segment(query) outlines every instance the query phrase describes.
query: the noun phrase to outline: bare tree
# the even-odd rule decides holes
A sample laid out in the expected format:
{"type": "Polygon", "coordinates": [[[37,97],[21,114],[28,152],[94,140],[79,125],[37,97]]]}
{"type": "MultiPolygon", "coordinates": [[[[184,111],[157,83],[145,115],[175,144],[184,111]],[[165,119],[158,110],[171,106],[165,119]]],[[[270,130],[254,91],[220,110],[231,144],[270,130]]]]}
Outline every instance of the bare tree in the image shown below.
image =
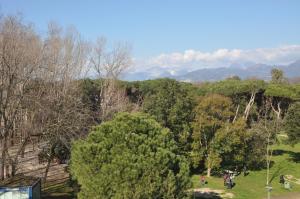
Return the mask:
{"type": "MultiPolygon", "coordinates": [[[[26,87],[35,73],[41,65],[41,54],[43,50],[39,37],[34,31],[30,25],[24,25],[19,17],[3,17],[0,22],[0,117],[1,133],[0,137],[1,141],[1,157],[0,178],[3,179],[6,171],[8,175],[8,167],[9,163],[8,158],[10,155],[8,149],[9,143],[13,144],[10,140],[17,136],[20,136],[21,144],[23,148],[27,140],[28,135],[23,135],[19,132],[23,129],[19,125],[23,119],[26,121],[26,112],[22,112],[21,105],[23,100],[27,93],[26,87]]],[[[22,150],[18,150],[17,155],[22,150]]]]}
{"type": "Polygon", "coordinates": [[[100,95],[99,93],[100,104],[99,102],[100,110],[100,114],[99,116],[102,121],[109,119],[117,112],[127,110],[129,102],[126,96],[126,93],[124,89],[120,89],[118,85],[118,80],[124,71],[129,67],[131,63],[130,52],[130,48],[125,44],[117,44],[110,52],[106,48],[106,40],[103,38],[98,38],[95,45],[93,47],[90,62],[92,68],[96,73],[101,82],[100,95]]]}
{"type": "Polygon", "coordinates": [[[269,199],[271,196],[272,184],[271,184],[275,177],[277,177],[279,173],[283,168],[280,168],[276,171],[272,173],[270,171],[273,155],[274,148],[273,146],[278,142],[277,138],[280,131],[281,122],[280,118],[276,117],[270,117],[267,113],[271,112],[272,114],[272,108],[271,101],[267,99],[266,98],[265,112],[265,116],[255,125],[251,128],[263,137],[265,141],[265,145],[266,169],[267,171],[266,176],[266,180],[267,198],[269,199]]]}
{"type": "Polygon", "coordinates": [[[60,27],[54,24],[49,24],[48,37],[47,37],[44,44],[45,48],[43,63],[44,68],[40,75],[43,80],[41,89],[44,94],[40,97],[40,102],[42,112],[38,113],[43,117],[42,128],[43,137],[47,142],[48,151],[47,156],[47,164],[44,177],[46,179],[50,164],[54,156],[53,150],[57,145],[57,143],[63,143],[69,150],[71,141],[80,137],[85,130],[84,129],[89,127],[87,122],[89,115],[87,111],[84,107],[79,94],[79,83],[78,79],[82,76],[83,68],[87,62],[88,48],[87,43],[82,40],[79,34],[74,28],[67,29],[64,33],[60,27]]]}
{"type": "Polygon", "coordinates": [[[18,159],[23,155],[27,144],[31,142],[33,146],[35,142],[41,142],[46,144],[46,158],[47,164],[44,177],[46,179],[51,162],[55,156],[55,150],[61,143],[69,150],[71,141],[85,135],[91,125],[90,112],[84,105],[79,87],[80,80],[84,75],[86,67],[92,65],[101,79],[100,106],[100,114],[101,120],[109,119],[114,113],[125,109],[128,102],[125,91],[119,88],[117,80],[121,74],[130,64],[129,48],[125,45],[118,44],[110,51],[105,50],[105,40],[99,39],[92,49],[92,54],[90,54],[90,46],[83,40],[78,32],[72,27],[64,29],[53,23],[49,24],[48,33],[45,38],[40,37],[31,26],[26,24],[18,17],[5,17],[0,19],[0,132],[1,150],[0,179],[4,179],[5,175],[15,175],[20,167],[18,159]]]}

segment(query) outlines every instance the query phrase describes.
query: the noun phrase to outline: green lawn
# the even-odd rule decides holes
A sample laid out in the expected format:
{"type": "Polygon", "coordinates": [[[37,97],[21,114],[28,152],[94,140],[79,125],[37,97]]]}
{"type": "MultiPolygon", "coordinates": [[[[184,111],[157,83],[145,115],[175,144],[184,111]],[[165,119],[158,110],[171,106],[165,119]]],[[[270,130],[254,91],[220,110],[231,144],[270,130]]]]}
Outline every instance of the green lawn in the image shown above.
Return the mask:
{"type": "MultiPolygon", "coordinates": [[[[273,189],[271,193],[272,196],[279,195],[283,195],[292,192],[300,192],[300,185],[295,183],[291,183],[293,187],[291,191],[284,189],[279,183],[279,175],[282,174],[287,175],[291,175],[300,180],[300,144],[298,144],[293,147],[283,144],[275,146],[276,154],[273,158],[274,164],[271,169],[271,175],[274,174],[275,178],[273,179],[272,184],[273,189]]],[[[235,178],[236,185],[233,189],[228,191],[234,194],[236,199],[261,199],[266,198],[266,191],[265,187],[266,181],[266,170],[262,170],[260,171],[250,171],[249,175],[245,177],[241,175],[235,178]]],[[[221,178],[212,177],[208,179],[208,184],[204,186],[211,188],[216,189],[225,189],[223,185],[223,179],[221,178]]],[[[199,175],[195,175],[192,177],[194,189],[200,187],[199,179],[199,175]]]]}

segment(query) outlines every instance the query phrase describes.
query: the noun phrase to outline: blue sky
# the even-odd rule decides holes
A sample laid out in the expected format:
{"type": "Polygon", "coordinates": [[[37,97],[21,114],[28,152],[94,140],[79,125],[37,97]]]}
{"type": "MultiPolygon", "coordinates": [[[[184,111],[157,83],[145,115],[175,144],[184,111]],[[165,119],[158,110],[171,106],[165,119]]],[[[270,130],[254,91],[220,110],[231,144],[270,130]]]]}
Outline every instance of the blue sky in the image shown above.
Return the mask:
{"type": "Polygon", "coordinates": [[[0,0],[1,12],[7,14],[21,12],[26,20],[34,23],[40,31],[46,30],[47,23],[54,20],[64,26],[72,24],[87,38],[92,39],[100,35],[106,36],[111,41],[126,41],[132,44],[135,56],[152,56],[161,53],[167,53],[181,51],[188,49],[196,49],[204,51],[210,51],[221,48],[240,48],[245,49],[275,47],[279,45],[300,44],[300,0],[293,0],[253,0],[249,1],[233,0],[156,0],[120,1],[114,0],[87,1],[55,0],[48,1],[42,0],[0,0]]]}
{"type": "MultiPolygon", "coordinates": [[[[260,49],[276,50],[292,46],[291,60],[299,55],[300,33],[300,0],[294,0],[197,0],[100,0],[96,1],[88,0],[84,1],[58,0],[0,0],[1,12],[5,14],[14,14],[18,12],[22,13],[26,21],[33,22],[40,33],[46,30],[48,22],[55,21],[63,26],[74,25],[85,38],[93,40],[98,36],[104,36],[111,41],[125,41],[131,44],[133,48],[133,56],[145,65],[161,65],[174,64],[175,57],[193,54],[193,59],[191,65],[197,65],[197,60],[201,59],[205,53],[218,56],[226,50],[225,54],[231,53],[233,57],[237,56],[234,49],[238,49],[244,53],[256,51],[260,49]]],[[[269,56],[255,61],[268,62],[269,56]]],[[[285,58],[272,61],[289,61],[285,58]]],[[[229,63],[221,61],[220,65],[229,63]]]]}

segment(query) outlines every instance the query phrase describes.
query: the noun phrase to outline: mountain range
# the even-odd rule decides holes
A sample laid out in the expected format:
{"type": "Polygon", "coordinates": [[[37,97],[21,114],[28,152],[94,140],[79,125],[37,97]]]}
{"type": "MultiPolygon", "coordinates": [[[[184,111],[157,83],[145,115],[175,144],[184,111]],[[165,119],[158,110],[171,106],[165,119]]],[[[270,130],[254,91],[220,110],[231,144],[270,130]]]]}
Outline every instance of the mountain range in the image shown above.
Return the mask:
{"type": "Polygon", "coordinates": [[[271,76],[271,71],[274,67],[282,70],[287,78],[291,78],[300,77],[300,60],[299,60],[287,65],[279,65],[257,64],[249,63],[241,65],[237,63],[231,65],[227,67],[211,68],[204,68],[188,72],[180,71],[179,75],[173,75],[166,71],[161,70],[158,68],[152,68],[147,71],[136,73],[127,74],[123,79],[130,80],[138,80],[153,79],[157,78],[166,77],[173,78],[181,81],[192,82],[215,81],[221,80],[230,77],[234,76],[238,76],[242,79],[253,78],[253,77],[266,80],[270,80],[271,76]],[[159,75],[152,75],[157,74],[159,75]]]}

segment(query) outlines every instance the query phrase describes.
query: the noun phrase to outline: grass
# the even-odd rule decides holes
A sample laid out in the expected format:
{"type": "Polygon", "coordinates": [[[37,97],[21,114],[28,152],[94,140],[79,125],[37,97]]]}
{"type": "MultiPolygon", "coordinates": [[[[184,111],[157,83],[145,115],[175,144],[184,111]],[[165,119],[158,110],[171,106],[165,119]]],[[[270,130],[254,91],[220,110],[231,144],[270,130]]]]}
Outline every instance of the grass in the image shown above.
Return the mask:
{"type": "MultiPolygon", "coordinates": [[[[284,189],[279,183],[279,175],[291,175],[300,180],[300,143],[293,147],[285,144],[280,144],[274,147],[274,151],[275,153],[272,159],[274,163],[270,171],[274,178],[271,183],[273,188],[270,196],[276,196],[283,195],[287,194],[291,192],[300,192],[300,185],[292,182],[292,186],[293,186],[291,191],[284,189]]],[[[241,175],[236,177],[235,180],[236,185],[233,189],[228,191],[229,192],[234,194],[236,199],[261,199],[266,198],[267,192],[265,187],[266,183],[266,170],[262,170],[260,171],[250,171],[249,175],[245,176],[241,175]]],[[[207,179],[208,183],[206,187],[214,189],[225,189],[223,185],[223,178],[212,177],[207,179]]],[[[200,188],[199,175],[194,175],[192,178],[194,188],[200,188]]]]}

